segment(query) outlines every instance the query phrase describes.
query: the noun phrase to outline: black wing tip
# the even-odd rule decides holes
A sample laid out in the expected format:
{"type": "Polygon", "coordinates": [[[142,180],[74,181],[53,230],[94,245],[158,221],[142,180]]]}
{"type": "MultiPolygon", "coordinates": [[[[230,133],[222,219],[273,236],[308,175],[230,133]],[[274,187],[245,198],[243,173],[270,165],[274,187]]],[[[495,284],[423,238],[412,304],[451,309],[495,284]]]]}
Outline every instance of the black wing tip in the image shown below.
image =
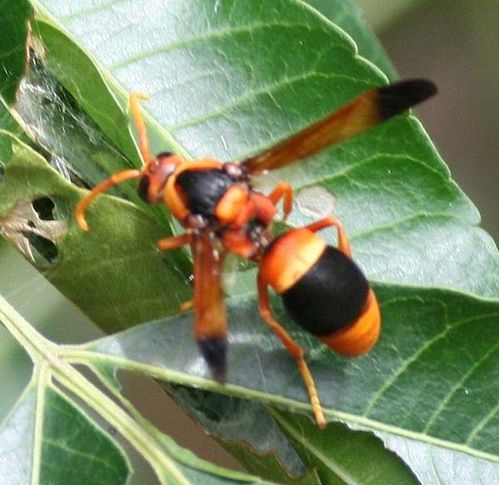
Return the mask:
{"type": "Polygon", "coordinates": [[[209,368],[213,379],[222,384],[226,382],[227,362],[227,341],[225,336],[217,336],[214,337],[199,339],[198,343],[201,353],[209,368]]]}
{"type": "Polygon", "coordinates": [[[432,81],[423,79],[410,79],[396,82],[387,86],[382,87],[377,90],[380,118],[385,119],[394,116],[412,107],[433,96],[437,93],[437,87],[432,81]]]}

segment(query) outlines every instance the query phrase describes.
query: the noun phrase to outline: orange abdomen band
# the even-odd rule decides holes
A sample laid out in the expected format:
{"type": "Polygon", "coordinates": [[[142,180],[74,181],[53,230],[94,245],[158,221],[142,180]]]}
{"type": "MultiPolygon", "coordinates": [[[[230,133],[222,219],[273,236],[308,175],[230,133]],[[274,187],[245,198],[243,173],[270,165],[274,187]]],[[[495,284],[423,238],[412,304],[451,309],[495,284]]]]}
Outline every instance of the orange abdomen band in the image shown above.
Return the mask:
{"type": "Polygon", "coordinates": [[[381,328],[381,320],[378,303],[374,292],[370,290],[367,300],[365,310],[353,324],[328,336],[320,336],[319,339],[336,352],[346,356],[356,356],[367,352],[371,349],[378,339],[381,328]]]}

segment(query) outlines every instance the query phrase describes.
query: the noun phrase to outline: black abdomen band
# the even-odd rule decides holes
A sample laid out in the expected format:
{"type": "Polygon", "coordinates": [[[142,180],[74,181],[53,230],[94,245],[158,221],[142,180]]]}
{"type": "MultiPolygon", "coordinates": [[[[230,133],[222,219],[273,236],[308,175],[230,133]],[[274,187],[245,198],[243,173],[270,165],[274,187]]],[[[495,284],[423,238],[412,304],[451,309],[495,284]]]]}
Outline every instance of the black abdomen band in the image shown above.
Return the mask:
{"type": "Polygon", "coordinates": [[[329,335],[353,323],[361,314],[367,300],[369,289],[369,285],[365,277],[357,265],[349,258],[334,247],[328,246],[317,261],[311,268],[297,283],[282,294],[284,305],[291,316],[302,328],[315,335],[322,336],[329,335]]]}

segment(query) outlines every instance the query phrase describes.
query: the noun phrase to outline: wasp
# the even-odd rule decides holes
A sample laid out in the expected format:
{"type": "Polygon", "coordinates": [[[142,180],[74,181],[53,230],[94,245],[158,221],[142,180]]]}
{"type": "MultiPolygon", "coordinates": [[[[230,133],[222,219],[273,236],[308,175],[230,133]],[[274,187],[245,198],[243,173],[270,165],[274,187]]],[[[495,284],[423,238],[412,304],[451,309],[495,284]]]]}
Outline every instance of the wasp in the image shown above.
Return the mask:
{"type": "Polygon", "coordinates": [[[115,185],[131,179],[138,179],[138,194],[149,204],[164,204],[186,231],[182,234],[159,240],[156,246],[161,250],[170,250],[189,244],[193,255],[194,299],[182,305],[182,309],[195,308],[194,335],[214,379],[224,383],[227,366],[227,320],[222,282],[222,267],[228,252],[257,263],[259,269],[257,279],[259,310],[264,321],[272,329],[296,362],[308,392],[317,425],[324,428],[326,422],[314,382],[300,346],[273,316],[268,293],[269,286],[282,298],[285,309],[302,328],[316,336],[334,351],[347,356],[357,356],[370,350],[379,337],[381,324],[380,312],[375,295],[362,271],[353,260],[348,238],[341,222],[335,216],[328,217],[301,228],[291,229],[274,238],[270,227],[276,216],[278,203],[282,200],[284,220],[293,207],[293,189],[288,183],[280,183],[267,195],[253,188],[253,177],[306,158],[329,146],[348,140],[405,111],[436,93],[436,87],[431,81],[415,79],[402,81],[368,91],[335,112],[261,153],[237,162],[224,162],[211,158],[189,160],[167,151],[151,156],[146,128],[141,114],[140,100],[148,98],[140,93],[130,93],[130,108],[137,132],[139,149],[144,163],[143,168],[120,171],[98,185],[80,200],[75,210],[75,216],[80,229],[89,230],[85,215],[88,206],[97,195],[115,185]],[[317,233],[328,227],[335,227],[338,234],[338,247],[329,246],[317,233]]]}

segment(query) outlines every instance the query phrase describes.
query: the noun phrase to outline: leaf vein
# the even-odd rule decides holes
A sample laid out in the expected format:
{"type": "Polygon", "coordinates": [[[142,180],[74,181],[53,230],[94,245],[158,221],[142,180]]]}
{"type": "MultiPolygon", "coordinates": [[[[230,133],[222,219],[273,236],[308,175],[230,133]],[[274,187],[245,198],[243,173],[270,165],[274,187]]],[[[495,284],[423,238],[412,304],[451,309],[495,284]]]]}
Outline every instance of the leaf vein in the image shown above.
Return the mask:
{"type": "Polygon", "coordinates": [[[84,8],[66,16],[60,16],[61,20],[72,21],[80,18],[86,15],[101,12],[109,7],[121,2],[123,0],[108,0],[108,1],[96,6],[88,8],[84,8]]]}
{"type": "MultiPolygon", "coordinates": [[[[437,334],[432,338],[428,340],[413,353],[413,355],[403,361],[401,366],[397,369],[390,379],[387,380],[375,393],[367,405],[362,417],[368,417],[377,401],[385,394],[387,390],[395,384],[395,383],[408,368],[413,363],[427,350],[434,344],[447,336],[450,331],[454,330],[462,325],[469,323],[476,320],[480,320],[492,316],[497,316],[495,313],[491,314],[470,317],[456,322],[454,325],[450,325],[448,321],[448,317],[445,318],[445,327],[443,331],[437,334]]],[[[442,308],[447,315],[447,307],[442,304],[442,308]]]]}
{"type": "Polygon", "coordinates": [[[138,55],[131,56],[118,62],[109,64],[108,69],[112,72],[135,63],[146,60],[158,55],[165,54],[179,48],[191,45],[197,43],[204,43],[210,40],[217,39],[222,39],[228,36],[246,33],[253,34],[255,30],[274,29],[295,29],[297,28],[310,30],[312,28],[308,24],[274,22],[268,23],[259,23],[249,24],[248,26],[217,30],[205,33],[203,35],[195,36],[180,40],[175,41],[161,48],[157,48],[141,51],[138,55]]]}
{"type": "MultiPolygon", "coordinates": [[[[426,434],[440,414],[443,412],[445,406],[451,399],[455,394],[481,365],[499,348],[499,342],[491,347],[491,349],[478,359],[462,377],[449,391],[443,399],[439,406],[432,415],[429,419],[425,427],[422,432],[426,434]]],[[[488,316],[498,316],[496,314],[488,316]]]]}

